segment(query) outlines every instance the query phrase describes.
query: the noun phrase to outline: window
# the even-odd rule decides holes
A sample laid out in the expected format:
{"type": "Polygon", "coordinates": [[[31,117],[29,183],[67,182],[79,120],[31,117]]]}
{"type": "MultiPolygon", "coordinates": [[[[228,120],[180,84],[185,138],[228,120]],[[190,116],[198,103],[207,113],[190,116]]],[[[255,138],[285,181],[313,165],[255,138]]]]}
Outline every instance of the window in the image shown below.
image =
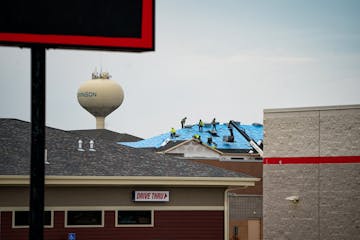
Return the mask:
{"type": "Polygon", "coordinates": [[[99,210],[94,210],[96,211],[67,211],[66,214],[66,226],[85,227],[90,226],[92,227],[97,226],[102,227],[103,225],[103,212],[99,210]]]}
{"type": "Polygon", "coordinates": [[[135,226],[143,227],[144,226],[153,226],[153,212],[150,210],[120,210],[118,211],[117,212],[117,222],[116,226],[122,227],[135,226]]]}
{"type": "MultiPolygon", "coordinates": [[[[28,227],[30,222],[30,212],[28,211],[14,211],[13,214],[13,227],[28,227]]],[[[50,211],[45,211],[44,214],[44,226],[47,227],[52,227],[52,212],[50,211]]]]}

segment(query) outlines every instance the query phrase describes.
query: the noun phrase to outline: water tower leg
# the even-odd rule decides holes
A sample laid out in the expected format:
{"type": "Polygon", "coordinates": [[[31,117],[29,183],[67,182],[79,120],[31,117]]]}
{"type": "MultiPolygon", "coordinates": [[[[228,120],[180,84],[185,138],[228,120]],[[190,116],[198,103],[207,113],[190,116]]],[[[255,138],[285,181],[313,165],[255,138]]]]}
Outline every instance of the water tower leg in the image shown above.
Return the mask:
{"type": "Polygon", "coordinates": [[[96,129],[104,129],[105,127],[105,117],[96,117],[96,129]]]}

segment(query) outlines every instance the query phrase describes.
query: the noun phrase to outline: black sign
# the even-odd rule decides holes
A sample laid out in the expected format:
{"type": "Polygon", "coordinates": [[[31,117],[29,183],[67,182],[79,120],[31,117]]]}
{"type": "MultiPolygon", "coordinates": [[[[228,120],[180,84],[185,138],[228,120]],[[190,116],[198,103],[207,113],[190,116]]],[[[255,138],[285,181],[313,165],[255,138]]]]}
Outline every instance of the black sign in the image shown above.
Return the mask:
{"type": "Polygon", "coordinates": [[[154,0],[40,0],[1,0],[0,28],[0,44],[6,45],[29,46],[36,44],[41,44],[47,47],[83,48],[87,49],[91,48],[104,49],[119,49],[137,51],[149,51],[154,50],[154,0]]]}

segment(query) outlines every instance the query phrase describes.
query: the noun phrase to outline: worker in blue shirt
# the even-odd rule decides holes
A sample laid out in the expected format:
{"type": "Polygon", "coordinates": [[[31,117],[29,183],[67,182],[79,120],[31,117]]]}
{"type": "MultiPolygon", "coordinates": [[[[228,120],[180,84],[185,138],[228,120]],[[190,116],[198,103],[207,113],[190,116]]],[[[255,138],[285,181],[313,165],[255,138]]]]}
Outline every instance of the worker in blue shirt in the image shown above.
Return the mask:
{"type": "Polygon", "coordinates": [[[213,118],[212,123],[213,129],[217,130],[216,129],[216,118],[213,118]]]}

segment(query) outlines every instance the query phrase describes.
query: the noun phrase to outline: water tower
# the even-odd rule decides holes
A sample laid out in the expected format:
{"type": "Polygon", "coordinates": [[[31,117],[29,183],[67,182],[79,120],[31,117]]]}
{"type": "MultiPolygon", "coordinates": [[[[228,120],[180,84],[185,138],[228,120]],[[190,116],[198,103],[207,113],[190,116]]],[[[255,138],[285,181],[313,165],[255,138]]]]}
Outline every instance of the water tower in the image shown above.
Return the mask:
{"type": "Polygon", "coordinates": [[[92,79],[87,81],[83,84],[82,84],[78,90],[77,96],[79,104],[96,118],[96,129],[104,129],[105,125],[105,117],[119,107],[123,103],[124,93],[122,87],[114,81],[109,79],[111,76],[106,72],[102,72],[98,73],[95,71],[92,75],[92,79]]]}

